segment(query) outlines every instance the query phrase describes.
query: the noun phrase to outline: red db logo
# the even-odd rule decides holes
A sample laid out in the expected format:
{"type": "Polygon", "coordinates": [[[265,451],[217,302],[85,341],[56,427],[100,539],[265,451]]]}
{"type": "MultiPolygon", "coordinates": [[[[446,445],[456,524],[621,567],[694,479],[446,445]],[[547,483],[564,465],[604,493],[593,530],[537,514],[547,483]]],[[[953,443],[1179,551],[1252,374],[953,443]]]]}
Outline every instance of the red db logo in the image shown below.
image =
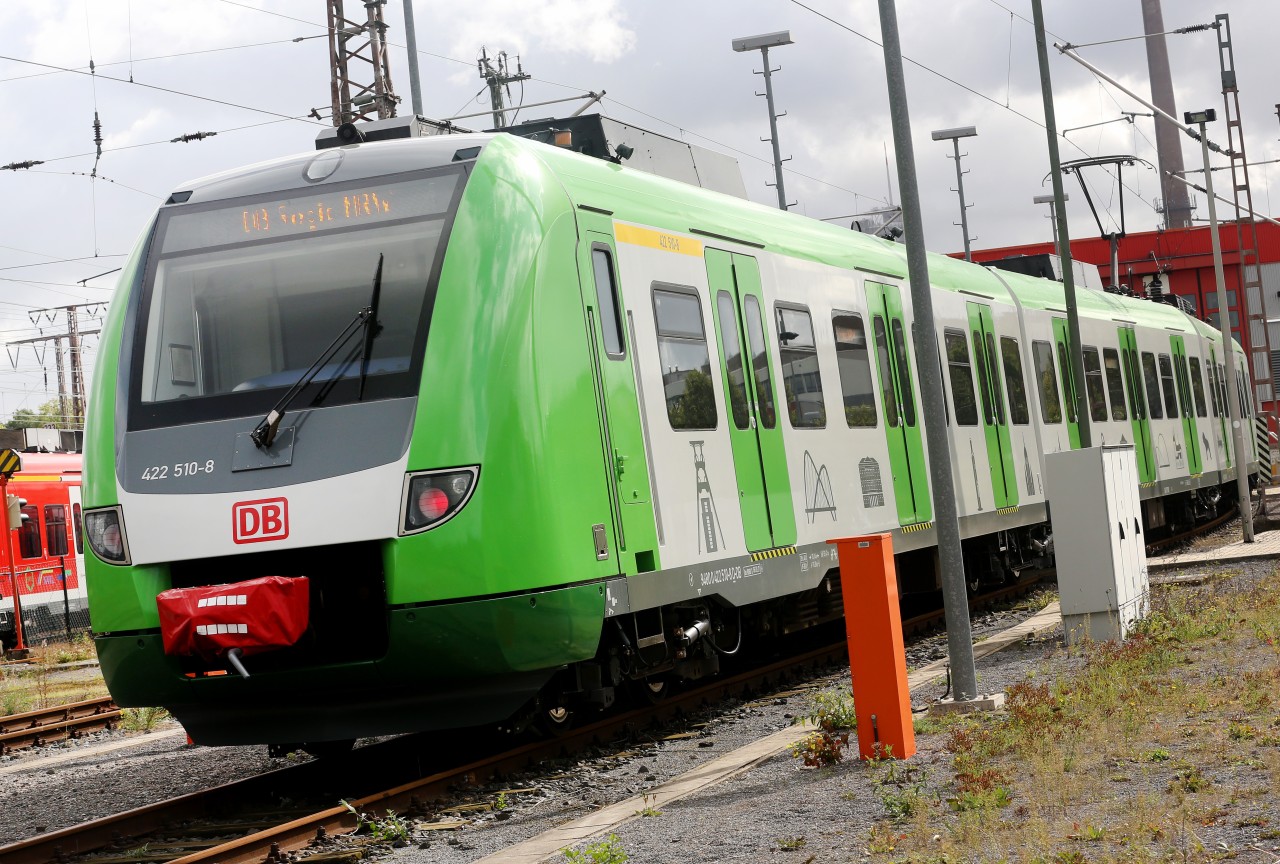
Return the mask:
{"type": "Polygon", "coordinates": [[[240,544],[279,540],[287,538],[289,533],[288,514],[288,503],[286,498],[275,498],[240,502],[233,505],[233,538],[235,543],[240,544]]]}

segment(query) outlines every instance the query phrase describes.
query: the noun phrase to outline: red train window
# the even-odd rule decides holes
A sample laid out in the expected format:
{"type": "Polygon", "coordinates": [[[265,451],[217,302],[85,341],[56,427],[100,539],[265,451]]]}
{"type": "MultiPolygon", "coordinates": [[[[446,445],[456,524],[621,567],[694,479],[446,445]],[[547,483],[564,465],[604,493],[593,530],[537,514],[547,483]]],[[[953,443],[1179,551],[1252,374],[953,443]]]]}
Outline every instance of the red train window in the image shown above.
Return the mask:
{"type": "Polygon", "coordinates": [[[77,554],[83,554],[83,522],[82,518],[81,505],[77,503],[73,505],[73,525],[75,541],[75,545],[77,554]]]}
{"type": "Polygon", "coordinates": [[[46,544],[47,554],[51,557],[68,555],[66,507],[60,504],[52,504],[44,506],[44,515],[46,535],[46,544]]]}
{"type": "Polygon", "coordinates": [[[20,553],[21,557],[30,559],[43,557],[39,516],[39,509],[33,505],[26,505],[21,508],[22,515],[25,517],[19,529],[20,553]]]}

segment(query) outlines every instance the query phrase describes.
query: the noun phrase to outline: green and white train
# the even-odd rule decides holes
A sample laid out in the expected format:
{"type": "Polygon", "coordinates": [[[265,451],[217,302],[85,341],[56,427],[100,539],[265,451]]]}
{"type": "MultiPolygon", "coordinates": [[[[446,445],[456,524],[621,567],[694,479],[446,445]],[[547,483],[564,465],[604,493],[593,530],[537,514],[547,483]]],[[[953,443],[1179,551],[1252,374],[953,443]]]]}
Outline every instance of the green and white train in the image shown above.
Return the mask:
{"type": "MultiPolygon", "coordinates": [[[[918,357],[902,246],[502,133],[355,144],[271,161],[184,185],[161,208],[125,267],[105,325],[90,405],[84,483],[90,610],[103,673],[120,706],[166,706],[199,744],[314,742],[495,722],[564,721],[574,709],[608,706],[626,686],[655,695],[670,681],[715,673],[721,653],[841,616],[841,581],[831,537],[892,531],[904,593],[935,590],[935,535],[923,424],[948,423],[962,532],[973,570],[1004,578],[1049,553],[1043,454],[1079,445],[1067,370],[1062,285],[934,256],[929,260],[941,358],[918,357]],[[167,650],[156,595],[232,585],[264,576],[306,577],[310,592],[302,638],[271,651],[167,650]],[[921,364],[942,362],[949,416],[921,416],[917,376],[921,364]]],[[[1222,363],[1246,364],[1212,329],[1167,305],[1082,290],[1081,328],[1094,442],[1135,444],[1148,527],[1186,522],[1218,506],[1219,490],[1236,476],[1227,425],[1227,395],[1222,363]]]]}

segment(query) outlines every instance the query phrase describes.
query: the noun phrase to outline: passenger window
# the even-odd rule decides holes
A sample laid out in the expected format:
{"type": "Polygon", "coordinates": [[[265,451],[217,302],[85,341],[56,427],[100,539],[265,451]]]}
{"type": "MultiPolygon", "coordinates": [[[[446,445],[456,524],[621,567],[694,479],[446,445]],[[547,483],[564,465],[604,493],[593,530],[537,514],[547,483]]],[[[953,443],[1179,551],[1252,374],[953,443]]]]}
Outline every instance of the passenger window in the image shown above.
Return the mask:
{"type": "Polygon", "coordinates": [[[1203,381],[1199,358],[1191,357],[1188,360],[1190,372],[1191,385],[1196,409],[1197,416],[1206,418],[1207,412],[1203,381]]]}
{"type": "Polygon", "coordinates": [[[1208,379],[1212,413],[1215,418],[1221,416],[1221,408],[1220,397],[1213,365],[1211,362],[1206,362],[1205,369],[1208,379]]]}
{"type": "Polygon", "coordinates": [[[1014,425],[1025,425],[1029,423],[1029,412],[1019,346],[1016,339],[1009,337],[1000,337],[1004,375],[1009,399],[1010,419],[1014,425]]]}
{"type": "Polygon", "coordinates": [[[24,558],[30,559],[43,557],[39,515],[39,509],[33,505],[26,505],[21,508],[21,512],[26,518],[19,527],[20,555],[24,558]]]}
{"type": "Polygon", "coordinates": [[[73,524],[75,543],[77,554],[83,554],[83,528],[81,504],[73,504],[73,524]]]}
{"type": "Polygon", "coordinates": [[[882,401],[888,427],[899,427],[899,414],[896,394],[893,385],[888,348],[888,338],[883,317],[876,314],[873,318],[873,327],[877,353],[877,363],[879,371],[882,394],[882,401]]]}
{"type": "Polygon", "coordinates": [[[1194,410],[1186,358],[1182,355],[1175,355],[1173,359],[1178,395],[1183,416],[1194,416],[1194,410]]]}
{"type": "Polygon", "coordinates": [[[1159,379],[1154,354],[1150,352],[1142,352],[1143,375],[1149,409],[1151,419],[1163,419],[1163,413],[1159,379]]]}
{"type": "Polygon", "coordinates": [[[1090,409],[1090,414],[1093,421],[1102,422],[1107,421],[1107,409],[1106,398],[1099,356],[1097,348],[1086,345],[1083,349],[1083,356],[1086,384],[1086,388],[1090,409]]]}
{"type": "Polygon", "coordinates": [[[1122,421],[1127,419],[1123,382],[1120,367],[1120,360],[1118,352],[1111,348],[1104,348],[1103,353],[1103,359],[1109,396],[1111,405],[1111,416],[1112,420],[1122,421]]]}
{"type": "Polygon", "coordinates": [[[824,428],[826,424],[825,408],[814,334],[809,313],[805,310],[780,306],[775,308],[780,357],[789,418],[793,428],[824,428]]]}
{"type": "Polygon", "coordinates": [[[773,429],[776,425],[776,415],[767,350],[764,339],[764,328],[761,310],[757,298],[753,295],[748,295],[744,302],[749,352],[751,352],[760,423],[764,428],[773,429]]]}
{"type": "Polygon", "coordinates": [[[977,384],[983,408],[983,417],[987,426],[994,425],[994,420],[991,401],[991,397],[988,385],[989,377],[983,350],[982,333],[978,330],[972,330],[977,378],[977,384]]]}
{"type": "Polygon", "coordinates": [[[902,326],[901,319],[894,318],[891,322],[898,380],[902,395],[902,403],[903,419],[906,426],[911,427],[917,426],[912,384],[910,376],[909,353],[902,326]]]}
{"type": "Polygon", "coordinates": [[[607,248],[597,247],[592,250],[593,269],[597,295],[600,324],[606,354],[611,359],[623,359],[625,355],[625,344],[622,334],[621,318],[617,301],[617,293],[610,254],[607,248]]]}
{"type": "Polygon", "coordinates": [[[695,294],[654,288],[653,295],[659,352],[668,416],[673,429],[714,429],[717,425],[717,414],[708,351],[699,298],[695,294]]]}
{"type": "Polygon", "coordinates": [[[974,426],[978,424],[977,402],[972,375],[968,346],[964,333],[958,330],[948,329],[943,332],[949,369],[956,422],[963,426],[974,426]]]}
{"type": "Polygon", "coordinates": [[[717,311],[719,319],[720,334],[724,352],[729,391],[731,412],[736,428],[743,430],[749,428],[749,408],[738,328],[733,299],[727,291],[720,291],[717,296],[717,311]]]}
{"type": "Polygon", "coordinates": [[[66,526],[66,510],[65,505],[45,505],[44,510],[47,555],[52,557],[68,555],[67,531],[66,526]]]}
{"type": "Polygon", "coordinates": [[[994,413],[996,422],[1001,425],[1005,425],[1004,402],[994,337],[988,332],[985,337],[986,354],[994,413]]]}
{"type": "Polygon", "coordinates": [[[1057,377],[1054,363],[1052,346],[1046,341],[1033,341],[1033,354],[1043,421],[1046,424],[1056,424],[1061,422],[1062,416],[1057,377]]]}
{"type": "Polygon", "coordinates": [[[870,357],[864,325],[861,316],[849,313],[835,312],[832,319],[836,350],[837,362],[841,383],[845,416],[849,428],[872,427],[877,426],[877,416],[874,397],[874,386],[870,365],[870,357]]]}
{"type": "Polygon", "coordinates": [[[1167,416],[1172,419],[1178,417],[1176,394],[1172,365],[1169,355],[1161,354],[1159,360],[1160,374],[1167,416]]]}
{"type": "Polygon", "coordinates": [[[1072,367],[1068,354],[1065,342],[1058,342],[1058,358],[1065,390],[1064,397],[1067,418],[1069,422],[1074,423],[1078,421],[1072,367]]]}

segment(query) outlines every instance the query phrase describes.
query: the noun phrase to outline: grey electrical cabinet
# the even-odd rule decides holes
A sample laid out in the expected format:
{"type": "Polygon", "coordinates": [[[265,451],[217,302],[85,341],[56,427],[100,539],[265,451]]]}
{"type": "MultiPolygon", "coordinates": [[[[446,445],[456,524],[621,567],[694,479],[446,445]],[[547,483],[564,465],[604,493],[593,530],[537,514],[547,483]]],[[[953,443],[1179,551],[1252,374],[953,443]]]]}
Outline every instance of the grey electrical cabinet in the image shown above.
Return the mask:
{"type": "Polygon", "coordinates": [[[1095,641],[1123,640],[1135,622],[1146,615],[1149,605],[1148,575],[1135,454],[1131,445],[1097,447],[1046,454],[1046,490],[1053,533],[1062,618],[1067,645],[1089,638],[1095,641]]]}

